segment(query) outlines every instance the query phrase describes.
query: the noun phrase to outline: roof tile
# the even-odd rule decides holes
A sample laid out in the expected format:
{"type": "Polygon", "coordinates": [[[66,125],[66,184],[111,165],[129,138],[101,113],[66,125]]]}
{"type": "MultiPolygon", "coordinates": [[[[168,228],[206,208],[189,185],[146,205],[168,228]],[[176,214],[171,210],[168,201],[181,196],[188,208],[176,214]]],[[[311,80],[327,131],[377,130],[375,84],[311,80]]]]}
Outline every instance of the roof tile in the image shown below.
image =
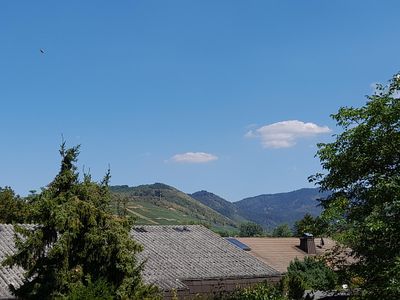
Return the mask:
{"type": "Polygon", "coordinates": [[[149,283],[154,283],[166,289],[181,288],[181,281],[195,279],[238,278],[265,277],[276,276],[280,274],[279,272],[246,252],[238,248],[216,234],[201,225],[179,226],[164,225],[166,226],[147,225],[149,226],[140,226],[145,230],[141,232],[132,229],[132,234],[135,239],[144,246],[144,251],[139,254],[139,258],[148,260],[145,265],[143,273],[145,281],[149,283]]]}

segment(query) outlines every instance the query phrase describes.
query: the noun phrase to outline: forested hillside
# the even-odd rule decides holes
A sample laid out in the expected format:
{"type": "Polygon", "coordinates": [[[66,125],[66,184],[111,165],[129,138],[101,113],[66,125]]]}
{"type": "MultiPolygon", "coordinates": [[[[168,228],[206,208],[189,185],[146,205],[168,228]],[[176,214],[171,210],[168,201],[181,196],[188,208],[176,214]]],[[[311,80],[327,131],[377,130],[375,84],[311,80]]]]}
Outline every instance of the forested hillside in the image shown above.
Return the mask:
{"type": "Polygon", "coordinates": [[[112,186],[111,191],[115,194],[114,203],[116,211],[123,211],[122,207],[126,207],[125,211],[135,216],[138,224],[186,224],[201,223],[217,229],[232,229],[238,226],[237,222],[224,216],[186,194],[170,186],[160,183],[146,185],[142,185],[135,187],[130,187],[126,185],[118,186],[112,186]]]}
{"type": "Polygon", "coordinates": [[[199,201],[205,205],[211,208],[225,216],[235,221],[240,222],[244,222],[248,221],[241,215],[237,206],[233,203],[226,200],[219,196],[207,191],[202,190],[189,195],[193,198],[199,201]]]}
{"type": "Polygon", "coordinates": [[[236,228],[241,223],[250,221],[260,224],[266,229],[271,229],[283,223],[293,225],[295,221],[300,219],[307,213],[316,216],[320,214],[321,210],[318,206],[317,199],[323,197],[317,189],[307,188],[285,193],[267,194],[246,198],[237,202],[230,202],[212,193],[203,190],[192,194],[187,194],[173,187],[160,183],[142,185],[135,187],[130,187],[126,185],[112,186],[111,191],[115,194],[114,201],[116,211],[126,211],[136,217],[139,224],[179,224],[202,223],[215,228],[226,229],[236,228]]]}
{"type": "Polygon", "coordinates": [[[319,193],[319,190],[315,188],[306,188],[286,193],[267,194],[246,198],[234,203],[238,210],[241,216],[259,224],[266,228],[272,228],[285,222],[292,226],[295,221],[300,219],[307,213],[316,216],[320,214],[321,208],[317,206],[318,202],[317,199],[324,197],[324,194],[319,193]]]}

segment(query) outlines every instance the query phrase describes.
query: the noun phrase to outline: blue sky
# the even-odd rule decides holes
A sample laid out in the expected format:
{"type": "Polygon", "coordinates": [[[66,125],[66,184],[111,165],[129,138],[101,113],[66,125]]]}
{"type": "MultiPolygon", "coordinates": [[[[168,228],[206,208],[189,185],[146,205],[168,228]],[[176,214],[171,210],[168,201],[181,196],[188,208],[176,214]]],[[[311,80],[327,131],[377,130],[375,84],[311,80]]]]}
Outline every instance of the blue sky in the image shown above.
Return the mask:
{"type": "Polygon", "coordinates": [[[329,142],[338,130],[329,116],[343,106],[362,106],[376,81],[385,83],[399,69],[400,44],[398,20],[400,1],[320,1],[150,1],[0,1],[0,186],[10,186],[22,195],[49,184],[59,169],[59,148],[62,133],[69,146],[81,144],[79,170],[87,169],[99,181],[110,164],[112,173],[112,184],[136,185],[157,182],[169,184],[188,193],[203,189],[213,192],[232,201],[264,193],[282,192],[310,186],[306,177],[320,170],[318,159],[314,158],[317,142],[329,142]]]}

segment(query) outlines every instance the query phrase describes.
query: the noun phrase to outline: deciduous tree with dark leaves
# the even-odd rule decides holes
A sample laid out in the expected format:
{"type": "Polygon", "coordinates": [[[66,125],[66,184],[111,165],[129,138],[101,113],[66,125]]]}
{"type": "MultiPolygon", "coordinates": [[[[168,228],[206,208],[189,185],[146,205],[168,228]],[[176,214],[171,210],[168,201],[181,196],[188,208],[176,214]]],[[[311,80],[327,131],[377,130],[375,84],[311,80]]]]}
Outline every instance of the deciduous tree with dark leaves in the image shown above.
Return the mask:
{"type": "Polygon", "coordinates": [[[345,245],[351,248],[358,260],[354,265],[355,274],[361,278],[363,297],[370,299],[400,299],[400,139],[400,74],[396,74],[386,86],[378,85],[374,94],[367,97],[369,101],[361,108],[343,107],[332,117],[343,130],[332,143],[320,144],[317,155],[320,159],[324,172],[310,177],[311,181],[317,183],[323,191],[332,192],[327,198],[321,201],[324,210],[323,215],[330,220],[331,228],[345,245]]]}

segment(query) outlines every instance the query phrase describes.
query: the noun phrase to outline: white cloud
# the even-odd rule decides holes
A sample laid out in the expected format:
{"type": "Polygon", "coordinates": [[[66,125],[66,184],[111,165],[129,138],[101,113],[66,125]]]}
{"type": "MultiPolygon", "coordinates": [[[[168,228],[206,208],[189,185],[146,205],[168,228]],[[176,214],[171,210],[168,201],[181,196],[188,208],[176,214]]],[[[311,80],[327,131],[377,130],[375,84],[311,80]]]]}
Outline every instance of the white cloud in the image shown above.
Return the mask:
{"type": "Polygon", "coordinates": [[[328,133],[332,131],[326,126],[321,127],[313,123],[305,123],[301,121],[295,120],[289,120],[287,121],[283,121],[263,126],[257,129],[248,131],[245,135],[245,137],[252,138],[260,138],[262,144],[264,148],[286,148],[291,147],[295,145],[297,140],[301,138],[307,137],[311,137],[315,136],[319,134],[328,133]]]}
{"type": "Polygon", "coordinates": [[[186,152],[188,153],[178,154],[174,155],[171,159],[171,161],[179,163],[205,163],[217,160],[219,158],[218,157],[212,154],[207,153],[203,152],[186,152]]]}

